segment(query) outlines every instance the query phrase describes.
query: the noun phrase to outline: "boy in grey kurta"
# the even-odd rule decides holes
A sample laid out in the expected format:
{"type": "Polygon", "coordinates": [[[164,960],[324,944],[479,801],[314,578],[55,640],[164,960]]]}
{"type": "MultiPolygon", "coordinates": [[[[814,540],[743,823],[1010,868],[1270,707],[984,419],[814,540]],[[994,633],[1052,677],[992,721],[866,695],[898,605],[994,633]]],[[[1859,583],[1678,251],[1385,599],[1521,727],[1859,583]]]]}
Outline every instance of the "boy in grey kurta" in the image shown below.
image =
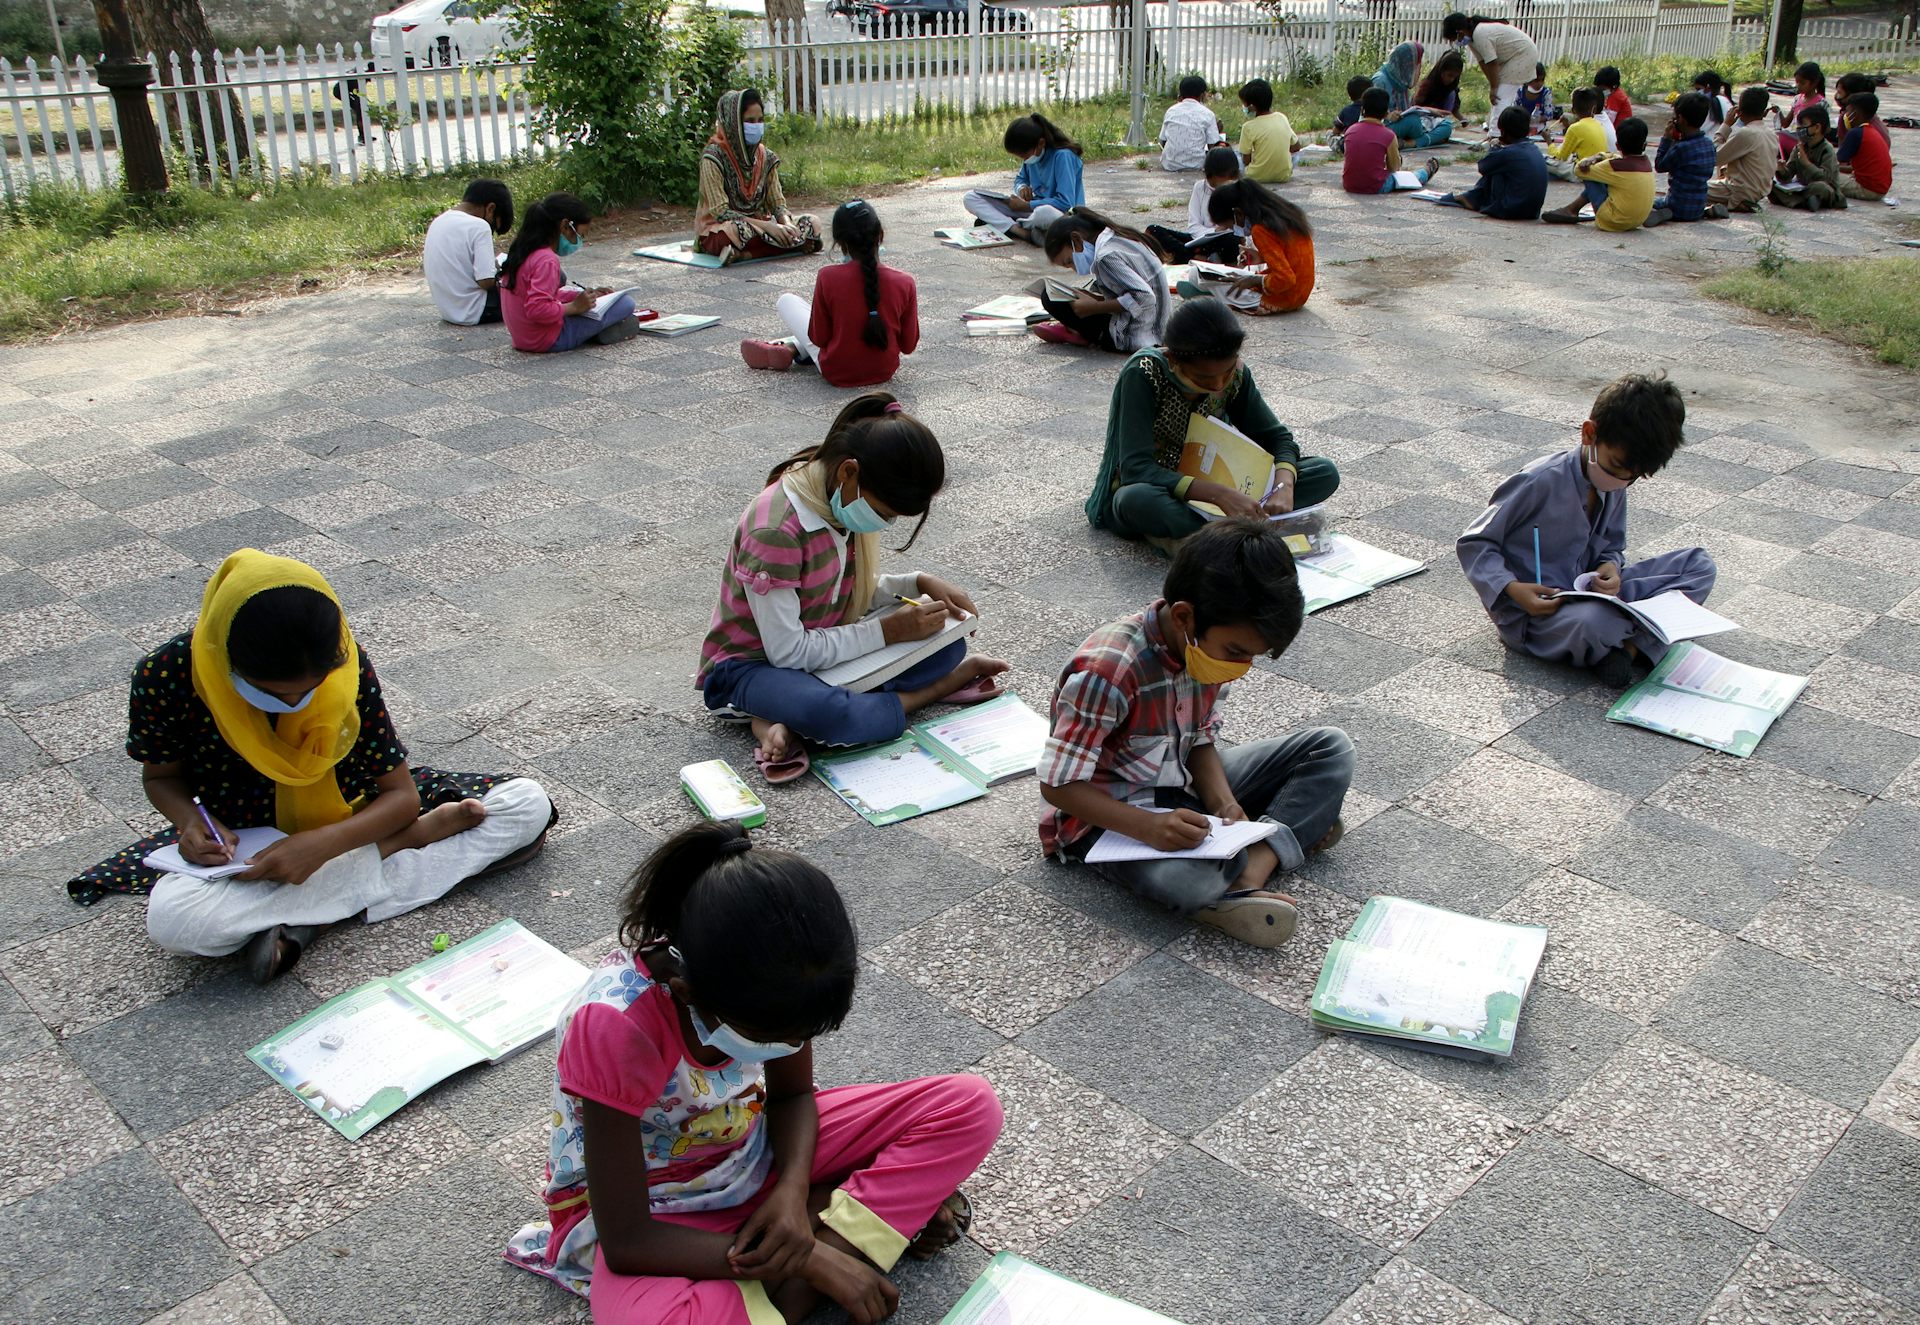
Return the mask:
{"type": "Polygon", "coordinates": [[[1634,659],[1658,660],[1665,647],[1626,613],[1594,600],[1559,601],[1557,591],[1576,587],[1574,578],[1591,573],[1592,583],[1579,586],[1634,601],[1675,589],[1703,603],[1715,584],[1716,566],[1703,548],[1680,549],[1626,564],[1626,489],[1664,467],[1682,442],[1685,407],[1680,391],[1663,376],[1631,374],[1610,383],[1598,396],[1576,447],[1537,460],[1498,486],[1486,511],[1456,540],[1458,558],[1507,646],[1546,660],[1593,668],[1602,682],[1619,687],[1631,682],[1634,659]]]}
{"type": "Polygon", "coordinates": [[[1836,149],[1831,139],[1831,122],[1825,105],[1804,107],[1797,118],[1799,142],[1790,157],[1778,166],[1776,182],[1771,189],[1771,201],[1777,205],[1809,209],[1816,212],[1826,208],[1845,209],[1848,200],[1840,188],[1840,172],[1836,149]],[[1800,188],[1785,187],[1796,182],[1800,188]]]}

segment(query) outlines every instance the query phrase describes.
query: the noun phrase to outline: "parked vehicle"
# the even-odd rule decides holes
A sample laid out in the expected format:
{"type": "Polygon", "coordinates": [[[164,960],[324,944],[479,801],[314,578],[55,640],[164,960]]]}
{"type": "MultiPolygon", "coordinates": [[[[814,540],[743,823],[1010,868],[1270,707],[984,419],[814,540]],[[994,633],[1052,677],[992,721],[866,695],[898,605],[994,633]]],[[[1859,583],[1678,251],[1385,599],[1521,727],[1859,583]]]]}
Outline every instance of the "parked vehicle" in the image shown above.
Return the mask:
{"type": "Polygon", "coordinates": [[[508,8],[483,16],[479,14],[474,0],[411,0],[390,12],[373,18],[368,49],[379,70],[394,70],[395,60],[388,34],[390,23],[399,22],[405,67],[443,67],[474,63],[510,54],[521,45],[513,29],[515,15],[508,8]]]}
{"type": "MultiPolygon", "coordinates": [[[[843,7],[856,29],[868,38],[921,33],[944,26],[949,31],[964,32],[968,30],[969,10],[967,0],[852,0],[843,7]]],[[[982,3],[980,7],[982,32],[1023,32],[1032,27],[1029,18],[1019,11],[999,5],[982,3]]]]}

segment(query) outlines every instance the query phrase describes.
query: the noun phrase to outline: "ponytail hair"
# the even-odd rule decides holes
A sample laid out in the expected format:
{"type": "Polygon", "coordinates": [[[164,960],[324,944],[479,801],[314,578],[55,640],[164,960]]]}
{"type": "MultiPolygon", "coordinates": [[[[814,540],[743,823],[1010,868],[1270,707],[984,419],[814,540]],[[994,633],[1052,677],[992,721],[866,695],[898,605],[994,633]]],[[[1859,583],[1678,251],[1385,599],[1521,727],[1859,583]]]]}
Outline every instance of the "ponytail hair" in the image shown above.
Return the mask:
{"type": "Polygon", "coordinates": [[[1102,214],[1084,206],[1076,206],[1051,224],[1045,237],[1044,250],[1050,260],[1069,246],[1072,237],[1078,233],[1091,244],[1102,231],[1111,231],[1120,236],[1143,245],[1164,262],[1168,256],[1160,244],[1149,235],[1136,229],[1118,224],[1102,214]]]}
{"type": "Polygon", "coordinates": [[[569,193],[555,192],[530,206],[499,270],[498,283],[504,289],[514,290],[520,268],[534,252],[554,246],[560,236],[562,223],[584,224],[592,220],[592,213],[580,199],[569,193]]]}
{"type": "Polygon", "coordinates": [[[745,830],[734,823],[703,821],[678,832],[650,855],[631,875],[619,940],[633,951],[670,943],[677,951],[686,980],[706,1012],[736,1026],[788,1040],[809,1039],[837,1028],[849,1012],[859,963],[854,926],[831,879],[816,866],[792,852],[753,848],[745,830]]]}
{"type": "Polygon", "coordinates": [[[880,288],[878,254],[884,237],[884,230],[876,210],[865,200],[854,200],[843,204],[835,211],[831,226],[832,240],[861,267],[867,310],[862,335],[863,342],[873,349],[885,349],[889,343],[889,332],[880,311],[880,288]]]}
{"type": "Polygon", "coordinates": [[[1250,227],[1263,226],[1279,236],[1294,234],[1311,237],[1312,227],[1303,209],[1289,199],[1282,197],[1257,181],[1243,178],[1215,190],[1209,201],[1209,218],[1216,224],[1231,220],[1234,212],[1239,211],[1250,227]]]}
{"type": "Polygon", "coordinates": [[[933,499],[944,486],[946,475],[943,452],[932,430],[904,410],[897,398],[888,391],[877,389],[861,393],[842,407],[821,444],[798,451],[769,471],[766,482],[770,486],[793,468],[817,462],[827,477],[849,458],[859,462],[861,485],[873,491],[887,507],[902,516],[918,516],[918,521],[901,552],[910,549],[924,525],[933,499]]]}
{"type": "Polygon", "coordinates": [[[1038,113],[1030,113],[1011,122],[1004,135],[1003,145],[1009,153],[1024,157],[1036,146],[1044,143],[1048,149],[1065,149],[1084,157],[1084,151],[1081,145],[1053,123],[1038,113]]]}

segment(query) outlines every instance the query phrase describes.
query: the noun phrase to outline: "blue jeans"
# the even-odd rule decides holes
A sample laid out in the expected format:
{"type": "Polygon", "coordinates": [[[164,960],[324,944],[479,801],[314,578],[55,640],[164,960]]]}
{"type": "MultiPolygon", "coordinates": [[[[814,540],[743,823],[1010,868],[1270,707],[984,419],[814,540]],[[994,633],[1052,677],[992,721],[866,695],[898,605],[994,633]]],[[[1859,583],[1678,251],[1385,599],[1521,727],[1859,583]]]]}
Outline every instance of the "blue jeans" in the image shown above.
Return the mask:
{"type": "MultiPolygon", "coordinates": [[[[1391,172],[1379,190],[1379,194],[1389,194],[1395,191],[1395,179],[1391,172]]],[[[1429,179],[1429,172],[1423,168],[1412,172],[1417,178],[1423,187],[1429,179]]]]}
{"type": "MultiPolygon", "coordinates": [[[[1349,737],[1337,727],[1318,727],[1221,751],[1220,756],[1232,794],[1250,818],[1277,822],[1280,829],[1266,841],[1279,857],[1281,871],[1296,871],[1304,861],[1306,849],[1318,843],[1334,825],[1351,781],[1355,750],[1349,737]]],[[[1246,867],[1246,851],[1224,860],[1177,859],[1118,862],[1095,867],[1140,896],[1187,913],[1218,903],[1246,867]]],[[[1201,802],[1189,791],[1162,792],[1161,807],[1205,810],[1201,802]]],[[[1098,834],[1074,843],[1074,855],[1083,856],[1098,834]]]]}
{"type": "Polygon", "coordinates": [[[635,313],[635,305],[630,295],[621,294],[615,301],[602,319],[594,319],[578,315],[570,315],[566,317],[559,335],[546,352],[553,353],[573,350],[635,313]]]}
{"type": "Polygon", "coordinates": [[[1605,203],[1608,195],[1608,190],[1607,186],[1597,181],[1588,180],[1583,183],[1583,195],[1585,202],[1591,204],[1596,210],[1605,203]]]}
{"type": "Polygon", "coordinates": [[[898,693],[922,688],[952,673],[966,657],[966,643],[960,640],[935,653],[874,690],[858,693],[824,682],[810,672],[778,667],[762,659],[723,660],[709,673],[703,692],[708,709],[728,708],[786,726],[806,740],[825,745],[856,746],[894,740],[905,731],[906,714],[898,693]]]}

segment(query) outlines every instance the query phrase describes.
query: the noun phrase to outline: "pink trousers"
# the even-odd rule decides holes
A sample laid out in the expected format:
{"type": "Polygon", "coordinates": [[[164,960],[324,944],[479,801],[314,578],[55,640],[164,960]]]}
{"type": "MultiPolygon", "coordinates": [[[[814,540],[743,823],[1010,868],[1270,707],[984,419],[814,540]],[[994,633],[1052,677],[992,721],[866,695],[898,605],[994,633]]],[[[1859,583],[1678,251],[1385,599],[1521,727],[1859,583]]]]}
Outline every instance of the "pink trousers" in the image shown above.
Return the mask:
{"type": "MultiPolygon", "coordinates": [[[[822,1220],[883,1270],[890,1269],[943,1203],[974,1172],[997,1140],[1004,1120],[1000,1103],[988,1081],[973,1075],[951,1075],[891,1084],[861,1085],[819,1091],[816,1098],[820,1122],[810,1183],[837,1185],[822,1220]]],[[[783,1325],[759,1282],[620,1275],[606,1267],[603,1253],[597,1252],[589,1296],[595,1325],[783,1325]]],[[[770,1185],[748,1203],[724,1209],[654,1217],[708,1231],[733,1232],[745,1222],[769,1190],[770,1185]]]]}

